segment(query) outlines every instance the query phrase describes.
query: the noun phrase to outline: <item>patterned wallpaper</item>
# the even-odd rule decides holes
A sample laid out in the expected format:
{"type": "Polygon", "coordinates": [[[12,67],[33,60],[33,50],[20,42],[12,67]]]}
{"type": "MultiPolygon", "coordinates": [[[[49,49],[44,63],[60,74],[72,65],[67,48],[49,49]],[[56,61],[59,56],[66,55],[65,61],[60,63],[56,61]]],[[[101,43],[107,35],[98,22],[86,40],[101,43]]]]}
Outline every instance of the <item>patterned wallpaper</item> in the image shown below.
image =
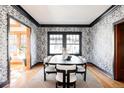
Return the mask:
{"type": "Polygon", "coordinates": [[[31,58],[32,56],[31,62],[32,60],[31,65],[33,65],[37,62],[36,58],[37,54],[35,53],[37,53],[36,42],[37,39],[36,32],[38,32],[38,27],[35,25],[29,20],[17,11],[11,6],[5,5],[0,5],[0,84],[6,81],[7,79],[7,14],[8,14],[15,17],[17,19],[18,19],[23,22],[27,25],[31,27],[31,32],[32,30],[31,35],[31,58]]]}
{"type": "Polygon", "coordinates": [[[89,28],[74,27],[40,27],[39,29],[38,36],[38,40],[37,41],[38,45],[37,45],[39,52],[37,56],[38,56],[38,60],[42,62],[44,57],[47,56],[47,32],[52,32],[52,31],[56,32],[54,31],[59,32],[82,32],[82,56],[85,57],[86,57],[86,58],[89,62],[90,56],[90,50],[89,52],[90,48],[91,44],[90,46],[91,42],[90,44],[90,32],[89,28]]]}
{"type": "Polygon", "coordinates": [[[124,6],[119,6],[116,10],[111,13],[108,14],[101,20],[91,28],[90,29],[92,33],[91,32],[91,37],[90,37],[91,39],[92,45],[91,49],[92,51],[91,55],[92,53],[92,58],[91,58],[93,63],[95,64],[109,73],[113,76],[113,70],[114,54],[114,34],[113,23],[123,18],[124,18],[124,6]]]}
{"type": "Polygon", "coordinates": [[[92,27],[91,28],[71,27],[39,27],[39,28],[35,25],[32,22],[22,15],[12,7],[7,5],[0,5],[0,84],[5,81],[7,80],[7,14],[13,16],[26,24],[31,27],[32,30],[31,35],[31,62],[32,60],[31,65],[33,65],[38,62],[42,62],[44,57],[47,56],[47,32],[52,31],[69,32],[67,31],[78,32],[82,32],[82,55],[84,58],[85,56],[87,60],[93,63],[103,69],[109,73],[113,76],[113,69],[114,51],[114,36],[113,23],[123,18],[124,18],[124,6],[121,6],[117,8],[114,12],[108,14],[103,18],[96,24],[92,27]]]}

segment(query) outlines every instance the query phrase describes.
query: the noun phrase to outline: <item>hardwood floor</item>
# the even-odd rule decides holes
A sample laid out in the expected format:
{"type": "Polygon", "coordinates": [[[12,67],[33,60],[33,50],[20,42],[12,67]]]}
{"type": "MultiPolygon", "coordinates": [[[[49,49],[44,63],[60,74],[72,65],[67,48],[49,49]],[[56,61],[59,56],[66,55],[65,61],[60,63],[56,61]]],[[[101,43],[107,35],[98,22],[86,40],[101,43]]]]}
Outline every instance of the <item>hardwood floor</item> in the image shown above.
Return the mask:
{"type": "Polygon", "coordinates": [[[16,70],[18,71],[14,74],[17,74],[16,77],[14,76],[15,77],[10,79],[10,84],[4,87],[11,87],[9,88],[14,87],[22,87],[22,85],[25,85],[27,81],[30,81],[35,75],[38,71],[40,71],[43,66],[41,65],[43,64],[38,64],[31,69],[29,70],[25,68],[24,67],[25,66],[20,65],[16,64],[18,65],[14,64],[16,65],[11,65],[11,69],[13,69],[13,71],[9,73],[11,74],[11,73],[16,70]],[[19,72],[20,76],[20,77],[17,76],[19,72]],[[20,71],[20,69],[22,69],[23,68],[23,70],[20,71]],[[17,80],[14,80],[15,79],[17,80]]]}
{"type": "Polygon", "coordinates": [[[106,88],[124,88],[124,82],[122,82],[116,81],[112,79],[106,74],[102,71],[90,64],[89,66],[88,64],[88,70],[92,72],[92,74],[100,84],[104,86],[106,88]]]}
{"type": "MultiPolygon", "coordinates": [[[[94,66],[92,65],[88,65],[88,71],[90,71],[93,76],[103,87],[108,88],[120,88],[124,87],[124,82],[121,82],[113,80],[109,77],[103,72],[94,66]]],[[[36,73],[40,71],[43,67],[43,65],[42,64],[38,64],[35,66],[30,70],[26,70],[25,73],[26,75],[22,77],[21,77],[14,83],[10,83],[10,85],[8,86],[5,87],[20,87],[22,85],[26,84],[26,82],[31,80],[35,75],[36,73]]]]}

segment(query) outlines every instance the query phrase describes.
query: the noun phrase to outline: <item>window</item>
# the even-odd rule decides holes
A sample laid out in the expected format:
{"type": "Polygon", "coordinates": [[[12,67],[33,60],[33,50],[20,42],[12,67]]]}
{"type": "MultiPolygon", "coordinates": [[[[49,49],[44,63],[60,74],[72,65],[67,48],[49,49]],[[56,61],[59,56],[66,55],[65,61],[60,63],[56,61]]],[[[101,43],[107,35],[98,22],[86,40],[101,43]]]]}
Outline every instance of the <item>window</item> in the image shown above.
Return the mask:
{"type": "Polygon", "coordinates": [[[67,53],[74,54],[79,54],[80,50],[79,48],[80,44],[79,46],[80,42],[79,43],[80,39],[79,41],[79,35],[66,35],[66,40],[67,42],[66,47],[67,53]]]}
{"type": "Polygon", "coordinates": [[[48,55],[62,54],[63,47],[64,48],[65,48],[68,54],[81,55],[81,32],[48,32],[48,55]]]}
{"type": "Polygon", "coordinates": [[[15,35],[9,35],[9,45],[10,43],[9,47],[9,51],[12,52],[16,52],[17,50],[17,36],[15,35]]]}
{"type": "Polygon", "coordinates": [[[26,53],[26,45],[27,41],[26,43],[27,37],[25,34],[22,34],[21,37],[21,42],[20,49],[23,55],[24,54],[26,53]]]}
{"type": "Polygon", "coordinates": [[[50,54],[61,54],[62,52],[62,46],[63,48],[62,43],[63,38],[62,35],[58,35],[60,34],[56,35],[52,34],[54,35],[50,35],[50,54]]]}

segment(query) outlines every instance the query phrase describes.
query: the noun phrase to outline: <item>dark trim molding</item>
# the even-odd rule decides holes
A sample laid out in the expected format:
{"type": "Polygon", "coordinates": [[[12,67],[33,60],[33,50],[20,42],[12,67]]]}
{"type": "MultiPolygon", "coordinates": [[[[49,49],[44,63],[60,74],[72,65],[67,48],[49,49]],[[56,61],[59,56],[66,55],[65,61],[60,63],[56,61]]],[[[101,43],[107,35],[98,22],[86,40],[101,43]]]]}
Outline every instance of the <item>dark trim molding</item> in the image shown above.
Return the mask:
{"type": "Polygon", "coordinates": [[[117,7],[121,6],[119,5],[113,5],[110,7],[103,13],[90,24],[90,27],[94,26],[96,23],[100,21],[103,17],[112,12],[116,9],[117,9],[117,7]]]}
{"type": "Polygon", "coordinates": [[[40,24],[40,27],[92,27],[88,24],[40,24]]]}
{"type": "Polygon", "coordinates": [[[23,15],[27,18],[37,26],[39,27],[40,24],[27,12],[19,5],[11,5],[11,6],[23,15]]]}
{"type": "Polygon", "coordinates": [[[91,62],[86,62],[89,64],[93,65],[94,66],[109,76],[113,79],[113,75],[109,73],[103,69],[91,62]]]}
{"type": "Polygon", "coordinates": [[[9,22],[10,24],[10,17],[7,13],[7,82],[10,83],[10,67],[9,60],[10,62],[9,53],[9,36],[10,26],[9,22]]]}
{"type": "Polygon", "coordinates": [[[113,23],[113,27],[114,26],[116,25],[124,22],[124,18],[121,19],[113,23]]]}
{"type": "MultiPolygon", "coordinates": [[[[30,29],[30,35],[32,32],[32,28],[31,27],[27,25],[23,22],[16,18],[8,14],[7,15],[7,36],[8,38],[9,36],[10,26],[9,22],[10,24],[10,18],[14,19],[15,20],[21,24],[25,26],[30,29]]],[[[7,37],[7,46],[8,47],[7,52],[8,56],[7,54],[8,58],[8,64],[9,62],[9,51],[8,53],[9,49],[9,41],[7,37]]],[[[32,63],[31,58],[31,52],[30,54],[30,68],[31,66],[31,61],[32,63]]],[[[31,51],[31,47],[30,50],[31,51]]],[[[31,38],[30,37],[30,39],[31,39],[31,38]]],[[[31,42],[30,41],[30,43],[31,43],[31,42]]]]}
{"type": "Polygon", "coordinates": [[[26,17],[36,25],[36,26],[41,27],[92,27],[93,26],[102,19],[102,18],[116,9],[118,9],[116,8],[122,5],[112,5],[103,13],[90,24],[40,24],[28,13],[19,5],[10,5],[17,10],[19,12],[26,17]]]}
{"type": "Polygon", "coordinates": [[[36,26],[41,27],[90,27],[90,25],[88,24],[40,24],[27,12],[19,5],[11,5],[11,6],[23,15],[35,24],[36,26]]]}
{"type": "MultiPolygon", "coordinates": [[[[32,32],[31,29],[31,27],[30,27],[24,23],[12,16],[8,14],[7,13],[7,81],[5,82],[1,85],[0,86],[4,86],[3,87],[8,84],[10,83],[10,67],[9,60],[10,62],[9,53],[9,40],[8,39],[9,39],[10,25],[10,18],[11,18],[15,20],[24,25],[30,29],[30,34],[32,32]]],[[[31,59],[30,60],[30,69],[31,67],[31,59]]],[[[31,54],[30,53],[30,58],[31,58],[31,54]]],[[[30,49],[30,51],[31,51],[31,50],[30,49]]]]}
{"type": "Polygon", "coordinates": [[[1,84],[0,83],[0,88],[1,88],[7,85],[8,83],[9,85],[9,81],[8,80],[6,81],[1,84]]]}
{"type": "MultiPolygon", "coordinates": [[[[62,47],[66,48],[66,35],[70,35],[68,34],[74,35],[72,34],[76,35],[75,34],[79,35],[80,39],[79,37],[79,54],[70,54],[73,55],[80,56],[78,55],[82,56],[82,41],[81,43],[82,39],[82,32],[55,32],[57,31],[49,32],[48,30],[47,35],[47,50],[48,48],[47,53],[48,57],[50,55],[54,56],[52,55],[57,55],[55,54],[50,54],[50,49],[49,51],[50,47],[50,40],[49,42],[50,38],[51,33],[52,34],[56,35],[59,34],[63,36],[62,45],[63,43],[62,47]]],[[[58,55],[60,55],[59,53],[58,55]]]]}
{"type": "Polygon", "coordinates": [[[8,14],[7,13],[8,18],[11,18],[17,21],[27,27],[31,29],[31,27],[27,25],[23,22],[16,18],[8,14]]]}
{"type": "Polygon", "coordinates": [[[43,64],[43,62],[39,62],[35,63],[35,64],[31,66],[31,69],[37,65],[39,64],[43,64]]]}

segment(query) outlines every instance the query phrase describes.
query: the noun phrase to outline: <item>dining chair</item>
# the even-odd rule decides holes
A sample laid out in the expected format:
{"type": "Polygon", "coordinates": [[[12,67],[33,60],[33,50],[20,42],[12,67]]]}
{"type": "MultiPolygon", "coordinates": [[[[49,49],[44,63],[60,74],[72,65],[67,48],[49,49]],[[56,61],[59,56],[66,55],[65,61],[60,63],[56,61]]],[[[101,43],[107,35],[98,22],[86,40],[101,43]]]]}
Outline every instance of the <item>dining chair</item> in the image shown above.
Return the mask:
{"type": "Polygon", "coordinates": [[[56,88],[58,88],[58,86],[63,86],[64,89],[66,86],[66,80],[65,82],[66,78],[65,80],[66,76],[65,78],[66,74],[66,71],[58,68],[56,68],[57,73],[56,78],[56,88]]]}
{"type": "Polygon", "coordinates": [[[70,86],[74,86],[75,89],[76,85],[76,79],[77,81],[76,72],[76,65],[57,65],[56,68],[57,72],[56,77],[56,87],[63,85],[64,89],[67,85],[68,89],[70,86]]]}
{"type": "Polygon", "coordinates": [[[69,86],[74,86],[75,89],[76,85],[76,79],[77,81],[76,73],[76,68],[72,70],[67,70],[67,88],[71,87],[69,86]]]}
{"type": "Polygon", "coordinates": [[[55,65],[50,65],[49,62],[52,57],[53,56],[48,56],[44,58],[44,63],[43,61],[44,67],[44,81],[46,81],[46,74],[55,73],[56,73],[55,65]]]}
{"type": "Polygon", "coordinates": [[[84,62],[84,64],[82,65],[77,65],[76,68],[77,69],[76,73],[79,74],[83,74],[84,80],[85,81],[86,81],[86,77],[87,69],[87,64],[86,59],[80,56],[79,57],[82,62],[84,62]]]}

